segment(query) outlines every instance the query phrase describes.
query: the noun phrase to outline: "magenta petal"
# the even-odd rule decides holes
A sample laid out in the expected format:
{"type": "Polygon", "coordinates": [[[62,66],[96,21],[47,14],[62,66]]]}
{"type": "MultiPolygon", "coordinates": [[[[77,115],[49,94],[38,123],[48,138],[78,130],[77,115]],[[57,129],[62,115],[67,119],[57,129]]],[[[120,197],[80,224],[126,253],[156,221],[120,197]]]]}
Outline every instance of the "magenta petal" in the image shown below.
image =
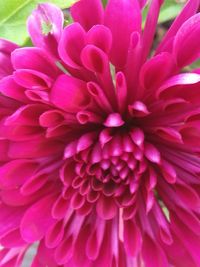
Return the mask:
{"type": "Polygon", "coordinates": [[[148,160],[152,162],[157,163],[159,164],[161,159],[161,157],[160,153],[155,146],[149,143],[145,143],[144,152],[145,155],[148,160]]]}
{"type": "Polygon", "coordinates": [[[15,44],[9,41],[4,39],[0,39],[0,79],[12,73],[13,72],[13,68],[11,62],[10,55],[11,57],[11,52],[12,52],[19,47],[15,44]]]}
{"type": "Polygon", "coordinates": [[[154,37],[156,29],[156,27],[159,15],[160,8],[164,0],[152,0],[150,6],[145,24],[145,26],[143,36],[143,43],[142,52],[143,56],[142,60],[146,60],[147,56],[150,51],[154,37]]]}
{"type": "Polygon", "coordinates": [[[44,267],[46,264],[49,267],[56,267],[58,266],[56,262],[55,263],[54,254],[54,250],[50,249],[48,249],[45,245],[45,243],[43,239],[39,244],[36,257],[35,256],[34,261],[31,266],[32,267],[44,267]]]}
{"type": "Polygon", "coordinates": [[[10,158],[15,159],[20,158],[18,159],[29,158],[34,158],[43,157],[51,155],[54,155],[62,150],[63,146],[61,143],[52,140],[48,140],[41,138],[36,139],[32,140],[17,142],[13,142],[10,144],[8,154],[10,158]]]}
{"type": "Polygon", "coordinates": [[[144,261],[146,267],[168,267],[168,262],[163,250],[161,248],[158,243],[157,245],[156,242],[157,241],[152,240],[152,238],[147,235],[144,238],[144,240],[142,248],[142,254],[144,261]]]}
{"type": "Polygon", "coordinates": [[[100,252],[101,244],[102,246],[103,239],[105,232],[105,228],[106,224],[105,221],[99,218],[96,219],[96,224],[93,231],[92,232],[89,237],[86,246],[86,253],[89,259],[94,260],[96,260],[100,252]]]}
{"type": "Polygon", "coordinates": [[[98,214],[100,217],[101,218],[107,220],[114,218],[117,213],[117,208],[116,204],[113,199],[109,199],[106,197],[102,195],[99,199],[97,203],[96,209],[98,214]]]}
{"type": "Polygon", "coordinates": [[[57,246],[61,241],[63,237],[64,233],[64,224],[62,220],[60,221],[58,221],[49,228],[45,237],[45,242],[47,247],[49,248],[53,248],[57,246]]]}
{"type": "Polygon", "coordinates": [[[74,21],[78,22],[82,25],[85,30],[89,30],[93,25],[98,24],[102,24],[103,20],[103,7],[101,1],[102,0],[80,0],[71,7],[71,14],[74,20],[74,21]],[[91,11],[92,9],[92,13],[91,11]]]}
{"type": "Polygon", "coordinates": [[[97,47],[93,45],[87,45],[82,51],[81,55],[81,59],[83,64],[88,70],[102,74],[108,71],[108,60],[107,56],[102,50],[97,47]]]}
{"type": "MultiPolygon", "coordinates": [[[[156,96],[159,98],[166,97],[174,94],[174,90],[173,90],[175,86],[190,85],[195,84],[200,82],[200,74],[192,73],[182,73],[171,77],[162,84],[158,90],[157,89],[156,96]]],[[[188,89],[189,91],[189,86],[188,89]]]]}
{"type": "Polygon", "coordinates": [[[8,40],[1,38],[0,39],[0,52],[7,53],[5,54],[10,54],[12,52],[17,48],[19,47],[18,45],[8,40]]]}
{"type": "Polygon", "coordinates": [[[177,184],[175,187],[176,192],[177,196],[181,199],[182,203],[184,203],[184,205],[190,209],[194,210],[199,212],[200,210],[200,198],[196,191],[193,188],[186,184],[177,184]]]}
{"type": "Polygon", "coordinates": [[[139,31],[140,33],[141,27],[141,17],[140,8],[139,4],[137,0],[130,1],[130,0],[125,1],[123,0],[109,0],[105,10],[105,17],[104,24],[110,29],[112,33],[113,39],[112,47],[110,55],[111,61],[117,68],[122,68],[126,62],[127,57],[127,53],[130,42],[131,33],[134,31],[139,31]]]}
{"type": "Polygon", "coordinates": [[[109,29],[103,25],[95,25],[87,32],[86,39],[86,43],[88,44],[92,44],[98,47],[104,51],[105,53],[109,53],[110,50],[112,45],[112,35],[109,29]]]}
{"type": "Polygon", "coordinates": [[[13,189],[22,184],[33,174],[36,169],[38,165],[35,162],[27,160],[21,159],[23,160],[15,160],[11,161],[4,165],[0,167],[0,188],[11,189],[13,189]]]}
{"type": "Polygon", "coordinates": [[[85,44],[85,38],[86,34],[84,30],[79,23],[73,23],[65,28],[63,31],[59,44],[58,48],[59,54],[62,60],[69,66],[76,69],[79,69],[82,65],[80,57],[81,52],[85,44]],[[78,42],[76,41],[79,40],[78,42]]]}
{"type": "Polygon", "coordinates": [[[129,220],[124,222],[124,238],[125,248],[129,256],[133,257],[137,255],[141,248],[142,240],[141,234],[137,226],[134,221],[129,220]]]}
{"type": "Polygon", "coordinates": [[[43,50],[39,48],[33,47],[27,47],[29,48],[24,48],[16,49],[12,54],[12,62],[15,69],[25,69],[34,70],[45,74],[51,77],[55,77],[57,75],[58,71],[58,70],[55,64],[51,58],[49,57],[48,53],[43,50]]]}
{"type": "Polygon", "coordinates": [[[15,71],[14,76],[14,78],[15,82],[16,82],[23,87],[27,88],[28,89],[39,89],[41,90],[48,89],[48,87],[50,87],[52,83],[52,79],[43,73],[32,70],[20,70],[22,69],[15,71]]]}
{"type": "Polygon", "coordinates": [[[199,36],[200,32],[200,14],[196,14],[185,22],[182,26],[177,33],[177,34],[174,41],[174,47],[173,52],[175,57],[177,61],[178,66],[181,68],[187,65],[192,63],[194,61],[199,58],[200,54],[200,49],[198,43],[197,41],[196,43],[196,37],[199,36]]]}
{"type": "Polygon", "coordinates": [[[198,0],[188,0],[184,8],[175,20],[172,25],[169,29],[167,33],[165,35],[163,39],[158,47],[156,51],[156,53],[160,53],[162,51],[166,51],[171,52],[172,44],[173,46],[174,37],[179,29],[185,21],[187,21],[190,17],[196,13],[199,7],[200,1],[198,0]]]}
{"type": "Polygon", "coordinates": [[[21,102],[27,102],[27,98],[24,92],[26,90],[15,82],[13,76],[8,76],[4,78],[0,81],[0,92],[4,95],[12,98],[13,99],[17,100],[21,102]]]}
{"type": "Polygon", "coordinates": [[[40,240],[45,234],[48,228],[53,224],[54,220],[51,216],[51,212],[52,206],[56,198],[55,193],[54,195],[50,195],[40,200],[28,209],[22,219],[20,226],[21,235],[26,242],[31,243],[35,241],[40,240]]]}
{"type": "Polygon", "coordinates": [[[18,228],[22,217],[24,213],[24,208],[12,207],[9,206],[1,203],[0,206],[1,211],[0,216],[0,237],[3,236],[14,229],[18,228]]]}
{"type": "Polygon", "coordinates": [[[1,245],[6,248],[22,247],[22,246],[26,245],[26,243],[22,238],[20,234],[19,228],[15,229],[9,232],[4,236],[1,239],[1,245]]]}
{"type": "Polygon", "coordinates": [[[88,105],[90,100],[88,92],[86,87],[86,83],[78,79],[71,77],[67,75],[60,75],[54,84],[50,94],[50,99],[53,104],[62,109],[68,112],[75,112],[79,110],[80,110],[88,105]]]}
{"type": "Polygon", "coordinates": [[[32,41],[35,46],[43,48],[48,51],[53,55],[57,56],[57,44],[61,36],[64,19],[62,11],[55,5],[48,3],[42,3],[44,4],[39,4],[36,10],[34,10],[28,19],[27,24],[28,30],[32,41]]]}
{"type": "Polygon", "coordinates": [[[164,81],[171,74],[174,63],[171,54],[167,53],[161,53],[148,61],[142,66],[140,74],[140,79],[141,85],[149,91],[155,88],[155,86],[159,86],[163,80],[164,81]]]}

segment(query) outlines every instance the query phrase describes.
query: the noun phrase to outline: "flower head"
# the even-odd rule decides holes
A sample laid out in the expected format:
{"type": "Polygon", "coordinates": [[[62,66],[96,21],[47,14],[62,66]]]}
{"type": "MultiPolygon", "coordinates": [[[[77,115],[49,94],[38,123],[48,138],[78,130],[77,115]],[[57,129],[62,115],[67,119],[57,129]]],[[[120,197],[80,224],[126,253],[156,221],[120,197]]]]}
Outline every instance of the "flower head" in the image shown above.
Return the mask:
{"type": "Polygon", "coordinates": [[[163,0],[152,0],[150,6],[144,29],[142,30],[142,10],[147,1],[135,0],[109,0],[104,10],[100,0],[80,0],[71,7],[71,12],[74,22],[63,29],[63,13],[53,4],[40,4],[28,19],[27,25],[30,36],[35,47],[19,48],[5,40],[0,40],[0,59],[2,63],[0,70],[0,117],[0,162],[0,242],[4,248],[0,253],[1,267],[20,266],[27,249],[35,242],[40,242],[31,266],[36,267],[67,267],[131,267],[135,266],[156,267],[200,267],[200,181],[199,177],[200,171],[200,70],[186,72],[185,68],[200,57],[200,46],[197,40],[200,30],[199,0],[190,0],[176,19],[155,51],[151,53],[159,13],[163,0]]]}

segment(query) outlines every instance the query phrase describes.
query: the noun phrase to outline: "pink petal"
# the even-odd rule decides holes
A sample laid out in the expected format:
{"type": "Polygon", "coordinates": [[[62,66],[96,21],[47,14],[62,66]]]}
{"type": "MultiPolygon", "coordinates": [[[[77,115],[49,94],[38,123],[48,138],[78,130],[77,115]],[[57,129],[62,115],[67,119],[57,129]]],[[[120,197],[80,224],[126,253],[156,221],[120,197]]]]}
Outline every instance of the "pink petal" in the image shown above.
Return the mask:
{"type": "Polygon", "coordinates": [[[200,32],[200,14],[196,14],[185,22],[178,31],[174,41],[173,53],[177,61],[178,66],[181,68],[192,63],[194,61],[199,58],[200,53],[200,49],[198,43],[197,41],[196,43],[196,36],[199,36],[200,32]]]}
{"type": "Polygon", "coordinates": [[[82,25],[85,30],[89,30],[92,26],[98,24],[102,24],[103,20],[103,8],[102,4],[100,0],[80,0],[71,7],[71,14],[74,20],[74,21],[78,22],[82,25]],[[91,11],[92,9],[92,13],[91,11]]]}
{"type": "Polygon", "coordinates": [[[163,0],[152,0],[151,3],[148,13],[145,25],[143,36],[143,43],[142,52],[143,56],[142,60],[145,61],[150,51],[153,41],[156,29],[158,19],[161,5],[165,1],[163,0]]]}
{"type": "Polygon", "coordinates": [[[105,225],[105,221],[101,219],[97,218],[96,217],[96,222],[94,230],[93,230],[88,239],[86,246],[86,253],[89,259],[93,260],[97,259],[98,256],[100,252],[100,250],[102,243],[104,235],[105,225]]]}
{"type": "Polygon", "coordinates": [[[62,220],[60,221],[58,221],[49,228],[45,237],[45,243],[48,248],[52,248],[57,247],[60,242],[61,242],[64,235],[64,224],[62,220]]]}
{"type": "Polygon", "coordinates": [[[127,102],[128,98],[127,100],[127,86],[126,79],[123,73],[124,72],[118,72],[116,75],[116,90],[118,105],[120,112],[123,113],[126,108],[127,102]]]}
{"type": "Polygon", "coordinates": [[[174,37],[179,29],[185,21],[186,21],[193,15],[195,15],[199,7],[200,1],[198,0],[189,0],[181,12],[177,17],[171,26],[158,47],[156,51],[157,54],[163,51],[166,51],[171,52],[172,44],[173,46],[174,37]]]}
{"type": "Polygon", "coordinates": [[[113,113],[109,114],[109,115],[104,123],[105,126],[108,127],[118,127],[122,126],[125,123],[122,118],[120,114],[118,113],[113,113]]]}
{"type": "MultiPolygon", "coordinates": [[[[161,85],[161,87],[157,90],[156,95],[159,98],[164,96],[164,97],[169,95],[174,94],[174,89],[173,87],[177,86],[188,85],[192,85],[200,82],[200,75],[195,73],[182,73],[171,77],[161,85]]],[[[186,88],[189,90],[189,87],[186,88]]]]}
{"type": "Polygon", "coordinates": [[[20,84],[19,85],[28,89],[40,89],[38,90],[48,89],[52,84],[52,79],[51,79],[46,75],[42,73],[32,70],[17,70],[16,72],[15,70],[14,76],[13,76],[16,83],[20,84]]]}
{"type": "Polygon", "coordinates": [[[4,39],[0,39],[0,79],[1,79],[6,76],[10,74],[12,74],[13,70],[12,63],[11,65],[11,60],[10,55],[11,57],[11,52],[12,52],[19,47],[15,44],[9,41],[4,39]]]}
{"type": "Polygon", "coordinates": [[[167,267],[169,266],[168,261],[166,257],[164,252],[159,245],[160,244],[156,244],[156,240],[155,242],[150,236],[146,235],[144,238],[142,249],[142,254],[144,261],[146,267],[167,267]]]}
{"type": "Polygon", "coordinates": [[[117,103],[116,102],[116,96],[111,75],[110,70],[108,55],[103,52],[102,50],[97,47],[93,45],[87,45],[82,51],[81,56],[82,62],[85,67],[89,70],[96,73],[97,76],[99,81],[100,81],[100,85],[103,89],[106,96],[110,103],[115,107],[117,103]]]}
{"type": "Polygon", "coordinates": [[[22,106],[18,109],[10,116],[8,116],[5,122],[5,125],[9,125],[13,126],[20,125],[34,126],[38,126],[38,119],[41,114],[48,108],[43,105],[39,104],[28,104],[30,105],[26,105],[22,106]]]}
{"type": "Polygon", "coordinates": [[[199,212],[200,210],[200,200],[199,196],[195,190],[190,186],[186,184],[176,184],[175,188],[176,192],[176,194],[181,200],[188,208],[199,212]]]}
{"type": "Polygon", "coordinates": [[[80,110],[88,105],[90,100],[86,85],[83,81],[73,77],[66,75],[60,75],[54,84],[50,94],[50,99],[53,104],[62,109],[68,112],[76,112],[80,110]]]}
{"type": "Polygon", "coordinates": [[[18,142],[13,142],[10,144],[8,153],[9,157],[13,159],[22,158],[35,158],[48,156],[50,155],[54,155],[61,152],[63,148],[62,144],[54,140],[48,140],[41,138],[38,139],[18,142]]]}
{"type": "Polygon", "coordinates": [[[21,247],[25,245],[26,245],[26,243],[22,238],[20,234],[19,228],[18,228],[16,229],[15,229],[9,232],[4,236],[1,239],[1,245],[6,248],[10,248],[21,247]]]}
{"type": "Polygon", "coordinates": [[[25,90],[24,88],[17,84],[14,80],[13,76],[8,76],[4,78],[0,81],[0,92],[4,95],[19,101],[22,102],[27,102],[27,98],[24,92],[25,90]]]}
{"type": "Polygon", "coordinates": [[[115,217],[117,213],[117,208],[116,204],[112,198],[108,198],[102,195],[98,201],[97,203],[96,210],[100,218],[107,220],[111,219],[115,217]]]}
{"type": "Polygon", "coordinates": [[[56,77],[59,71],[54,62],[49,56],[48,53],[43,50],[39,48],[33,47],[28,47],[24,48],[16,49],[12,54],[12,62],[15,69],[25,69],[34,70],[45,74],[48,76],[52,77],[56,77]]]}
{"type": "Polygon", "coordinates": [[[24,213],[24,208],[15,207],[11,207],[7,205],[1,203],[0,206],[0,237],[13,230],[14,229],[18,228],[21,220],[24,213]]]}
{"type": "Polygon", "coordinates": [[[36,47],[40,47],[50,52],[52,55],[57,56],[57,44],[61,36],[64,19],[62,11],[55,5],[48,3],[44,3],[38,5],[37,9],[32,12],[27,21],[27,25],[29,34],[33,43],[36,47]]]}
{"type": "Polygon", "coordinates": [[[159,165],[161,158],[161,157],[160,153],[155,146],[149,143],[145,143],[144,152],[145,155],[148,160],[154,163],[158,163],[159,165]]]}
{"type": "Polygon", "coordinates": [[[62,60],[69,66],[76,69],[80,69],[82,65],[80,57],[81,52],[85,44],[86,33],[79,23],[73,23],[65,28],[63,31],[59,44],[58,48],[59,54],[62,60]]]}
{"type": "Polygon", "coordinates": [[[173,62],[174,64],[171,54],[167,53],[163,53],[154,57],[148,61],[142,66],[140,74],[140,81],[142,86],[147,90],[151,90],[155,88],[155,86],[159,86],[171,73],[172,72],[173,62]]]}
{"type": "Polygon", "coordinates": [[[44,242],[44,240],[42,240],[39,245],[38,248],[36,256],[34,259],[34,261],[31,266],[32,267],[44,267],[46,264],[49,267],[56,267],[59,265],[55,262],[54,255],[54,250],[50,249],[47,248],[44,242]]]}
{"type": "Polygon", "coordinates": [[[7,163],[0,167],[0,187],[2,188],[9,189],[13,189],[18,186],[19,186],[25,182],[34,172],[38,166],[38,164],[32,161],[21,159],[23,160],[14,160],[7,163]]]}
{"type": "Polygon", "coordinates": [[[109,53],[110,50],[112,45],[112,35],[109,29],[103,25],[95,25],[87,32],[86,39],[86,43],[88,44],[92,44],[98,47],[104,51],[105,53],[109,53]]]}
{"type": "Polygon", "coordinates": [[[46,232],[49,227],[53,224],[54,220],[51,216],[51,212],[52,206],[56,198],[55,193],[54,195],[50,195],[41,199],[28,209],[24,215],[21,222],[20,227],[21,234],[23,238],[26,242],[31,243],[36,241],[42,239],[46,232]]]}
{"type": "Polygon", "coordinates": [[[105,11],[105,17],[104,24],[111,30],[113,39],[112,47],[110,57],[112,64],[118,68],[122,68],[126,63],[127,53],[130,42],[131,33],[134,31],[141,31],[141,17],[140,8],[139,4],[137,0],[130,1],[118,0],[110,0],[107,5],[105,11]]]}
{"type": "Polygon", "coordinates": [[[138,226],[133,221],[129,220],[128,221],[124,221],[124,242],[125,248],[127,252],[130,257],[136,257],[141,248],[142,240],[141,234],[139,228],[138,230],[138,226]]]}

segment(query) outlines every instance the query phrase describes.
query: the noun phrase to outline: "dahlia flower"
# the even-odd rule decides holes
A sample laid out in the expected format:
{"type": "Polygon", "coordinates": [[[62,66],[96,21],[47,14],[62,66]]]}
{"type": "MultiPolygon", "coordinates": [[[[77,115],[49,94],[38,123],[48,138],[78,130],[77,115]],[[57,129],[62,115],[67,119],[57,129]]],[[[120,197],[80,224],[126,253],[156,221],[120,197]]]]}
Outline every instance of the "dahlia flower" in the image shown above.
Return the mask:
{"type": "Polygon", "coordinates": [[[156,27],[162,0],[151,1],[144,29],[142,27],[142,10],[146,4],[146,0],[109,0],[104,9],[100,0],[80,0],[73,5],[70,11],[74,22],[63,28],[64,19],[61,10],[52,4],[40,4],[27,20],[27,28],[34,46],[21,48],[6,40],[0,39],[0,104],[0,162],[0,242],[3,248],[0,252],[0,267],[20,267],[28,250],[35,242],[38,246],[30,267],[143,267],[200,267],[200,70],[187,71],[187,67],[199,58],[200,52],[199,36],[200,28],[199,0],[189,0],[156,49],[152,50],[156,27]]]}

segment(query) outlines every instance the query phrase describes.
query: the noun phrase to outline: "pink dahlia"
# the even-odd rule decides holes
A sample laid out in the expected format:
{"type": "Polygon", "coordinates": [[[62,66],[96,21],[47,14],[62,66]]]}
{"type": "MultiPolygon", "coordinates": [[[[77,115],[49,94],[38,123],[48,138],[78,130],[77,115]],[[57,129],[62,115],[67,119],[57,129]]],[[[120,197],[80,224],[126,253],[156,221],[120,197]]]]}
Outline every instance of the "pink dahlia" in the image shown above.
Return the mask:
{"type": "Polygon", "coordinates": [[[143,31],[141,25],[141,13],[146,1],[138,0],[109,0],[104,10],[100,0],[81,0],[72,6],[71,12],[74,22],[63,29],[63,14],[57,7],[50,4],[40,4],[28,19],[28,31],[35,47],[20,48],[5,40],[0,40],[0,93],[0,162],[0,243],[5,248],[0,251],[0,267],[22,267],[23,258],[32,244],[38,243],[37,251],[30,266],[35,267],[172,267],[200,267],[200,73],[199,69],[187,73],[185,68],[200,57],[200,44],[198,40],[200,32],[199,0],[189,0],[181,13],[174,22],[153,54],[152,48],[160,7],[164,1],[152,0],[143,31]]]}

